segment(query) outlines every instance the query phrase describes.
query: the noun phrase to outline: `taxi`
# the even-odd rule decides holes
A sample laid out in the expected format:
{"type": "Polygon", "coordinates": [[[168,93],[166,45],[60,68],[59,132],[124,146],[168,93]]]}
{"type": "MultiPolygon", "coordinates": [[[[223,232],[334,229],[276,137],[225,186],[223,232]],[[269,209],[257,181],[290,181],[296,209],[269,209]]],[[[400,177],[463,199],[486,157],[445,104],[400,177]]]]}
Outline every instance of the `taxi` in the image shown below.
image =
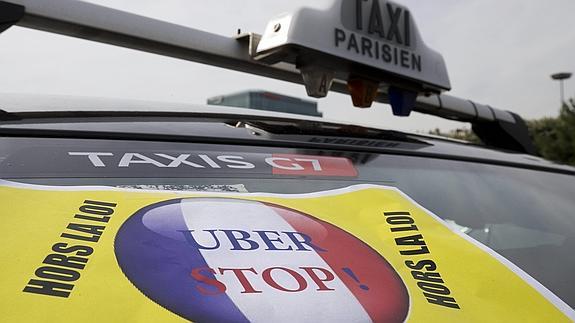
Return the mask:
{"type": "Polygon", "coordinates": [[[451,87],[443,57],[424,43],[408,8],[387,0],[337,0],[326,10],[304,8],[272,19],[263,34],[249,33],[230,38],[73,0],[0,0],[0,31],[8,32],[14,24],[302,84],[311,97],[322,98],[332,91],[350,94],[353,106],[367,108],[374,102],[389,103],[397,118],[420,112],[470,123],[483,145],[280,112],[153,102],[0,94],[0,231],[2,270],[0,297],[0,320],[4,322],[332,322],[538,321],[543,322],[569,322],[575,320],[575,263],[571,254],[575,244],[575,169],[538,158],[522,118],[514,113],[446,94],[451,87]]]}

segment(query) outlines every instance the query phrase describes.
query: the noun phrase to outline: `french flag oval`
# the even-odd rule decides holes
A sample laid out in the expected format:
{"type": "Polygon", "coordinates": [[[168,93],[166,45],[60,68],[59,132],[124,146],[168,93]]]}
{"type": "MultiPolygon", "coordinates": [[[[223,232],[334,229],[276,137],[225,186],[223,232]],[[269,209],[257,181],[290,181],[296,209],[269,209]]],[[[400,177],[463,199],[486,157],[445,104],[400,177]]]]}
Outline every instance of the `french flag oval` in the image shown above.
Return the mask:
{"type": "Polygon", "coordinates": [[[208,322],[317,322],[321,321],[340,322],[403,322],[408,315],[409,301],[407,290],[400,277],[383,257],[362,241],[333,225],[292,209],[263,202],[228,198],[186,198],[148,206],[132,216],[122,225],[115,239],[115,252],[120,267],[133,284],[150,299],[186,319],[194,321],[208,322]]]}

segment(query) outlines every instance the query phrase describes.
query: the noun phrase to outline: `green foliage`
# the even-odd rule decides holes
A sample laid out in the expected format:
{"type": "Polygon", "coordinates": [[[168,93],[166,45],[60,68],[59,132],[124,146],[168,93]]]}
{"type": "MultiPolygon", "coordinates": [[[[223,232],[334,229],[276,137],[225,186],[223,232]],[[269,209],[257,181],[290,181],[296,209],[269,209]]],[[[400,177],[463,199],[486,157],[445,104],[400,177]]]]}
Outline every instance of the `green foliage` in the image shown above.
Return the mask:
{"type": "Polygon", "coordinates": [[[446,133],[442,132],[437,128],[428,132],[430,133],[428,134],[445,137],[453,139],[461,140],[477,144],[481,143],[480,139],[469,129],[465,128],[452,130],[446,133]]]}
{"type": "Polygon", "coordinates": [[[569,103],[564,104],[561,109],[559,116],[556,118],[544,118],[537,120],[533,120],[528,122],[530,134],[541,156],[545,158],[556,162],[575,165],[575,102],[572,98],[569,103]]]}

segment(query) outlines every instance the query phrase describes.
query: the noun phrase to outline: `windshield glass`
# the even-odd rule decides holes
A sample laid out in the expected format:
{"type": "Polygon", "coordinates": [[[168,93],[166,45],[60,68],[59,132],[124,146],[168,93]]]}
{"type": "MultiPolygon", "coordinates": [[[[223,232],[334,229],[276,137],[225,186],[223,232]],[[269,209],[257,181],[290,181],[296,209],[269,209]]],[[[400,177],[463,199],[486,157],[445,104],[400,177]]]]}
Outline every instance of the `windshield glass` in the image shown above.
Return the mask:
{"type": "Polygon", "coordinates": [[[524,169],[430,158],[349,152],[180,143],[65,139],[4,138],[0,142],[0,172],[3,180],[44,185],[100,185],[144,189],[284,193],[307,193],[346,187],[356,184],[372,184],[396,187],[420,204],[443,219],[452,227],[470,236],[496,251],[521,268],[573,307],[575,303],[575,281],[571,272],[575,265],[575,259],[570,256],[575,245],[575,183],[572,176],[524,169]]]}

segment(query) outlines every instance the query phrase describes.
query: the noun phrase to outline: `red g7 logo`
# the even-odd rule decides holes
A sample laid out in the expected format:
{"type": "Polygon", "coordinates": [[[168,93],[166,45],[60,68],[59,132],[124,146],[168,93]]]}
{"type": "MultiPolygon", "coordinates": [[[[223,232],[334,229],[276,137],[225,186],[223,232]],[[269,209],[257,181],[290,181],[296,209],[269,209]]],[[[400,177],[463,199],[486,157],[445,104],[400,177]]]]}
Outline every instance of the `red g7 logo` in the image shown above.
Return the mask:
{"type": "Polygon", "coordinates": [[[306,155],[273,154],[272,156],[265,159],[266,163],[272,167],[272,174],[277,175],[295,175],[318,176],[331,176],[354,177],[358,175],[356,170],[350,160],[346,158],[338,157],[312,156],[306,155]]]}

